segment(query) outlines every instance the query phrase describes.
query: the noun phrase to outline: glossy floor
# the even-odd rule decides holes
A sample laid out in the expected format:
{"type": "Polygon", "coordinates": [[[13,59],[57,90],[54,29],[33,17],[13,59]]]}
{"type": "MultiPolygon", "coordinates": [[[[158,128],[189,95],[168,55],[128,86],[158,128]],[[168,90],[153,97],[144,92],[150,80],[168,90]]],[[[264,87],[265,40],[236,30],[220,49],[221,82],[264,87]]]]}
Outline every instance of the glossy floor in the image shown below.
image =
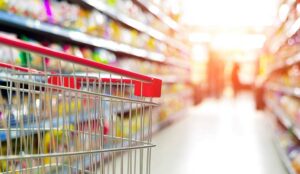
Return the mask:
{"type": "Polygon", "coordinates": [[[153,141],[157,146],[153,149],[152,158],[152,169],[151,173],[156,174],[251,174],[286,174],[286,171],[282,164],[274,147],[272,139],[272,131],[266,117],[266,115],[255,110],[253,101],[250,94],[243,94],[234,99],[229,97],[218,100],[208,99],[198,106],[190,110],[186,115],[182,115],[184,118],[163,130],[154,136],[153,141]]]}

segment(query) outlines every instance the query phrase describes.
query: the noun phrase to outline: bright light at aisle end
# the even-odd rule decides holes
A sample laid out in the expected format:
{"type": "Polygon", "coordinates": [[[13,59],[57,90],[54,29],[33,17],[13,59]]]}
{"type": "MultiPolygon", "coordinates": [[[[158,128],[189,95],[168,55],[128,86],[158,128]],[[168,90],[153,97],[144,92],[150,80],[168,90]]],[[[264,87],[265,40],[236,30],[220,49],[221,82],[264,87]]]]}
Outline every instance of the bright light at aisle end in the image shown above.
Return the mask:
{"type": "Polygon", "coordinates": [[[212,41],[212,45],[214,48],[221,49],[240,49],[247,50],[263,48],[262,47],[266,39],[266,36],[262,34],[243,34],[237,35],[239,34],[219,34],[219,35],[215,37],[212,41]]]}
{"type": "Polygon", "coordinates": [[[195,33],[190,33],[189,36],[189,40],[193,43],[206,43],[211,41],[212,37],[209,33],[203,33],[205,32],[200,33],[199,32],[195,33]]]}
{"type": "Polygon", "coordinates": [[[215,35],[211,35],[208,33],[191,33],[189,36],[189,40],[194,43],[197,44],[205,43],[209,43],[211,44],[213,48],[222,49],[242,49],[249,50],[262,48],[263,45],[266,39],[266,36],[262,34],[257,34],[227,33],[222,33],[215,35]]]}
{"type": "Polygon", "coordinates": [[[230,27],[255,27],[268,26],[272,25],[276,16],[278,5],[279,0],[250,0],[252,1],[244,0],[186,0],[184,4],[184,11],[183,22],[184,22],[190,25],[206,26],[221,27],[227,28],[230,27]]]}
{"type": "Polygon", "coordinates": [[[196,44],[198,45],[194,45],[193,48],[193,60],[197,61],[198,62],[204,61],[208,59],[208,51],[206,47],[200,44],[196,44]]]}

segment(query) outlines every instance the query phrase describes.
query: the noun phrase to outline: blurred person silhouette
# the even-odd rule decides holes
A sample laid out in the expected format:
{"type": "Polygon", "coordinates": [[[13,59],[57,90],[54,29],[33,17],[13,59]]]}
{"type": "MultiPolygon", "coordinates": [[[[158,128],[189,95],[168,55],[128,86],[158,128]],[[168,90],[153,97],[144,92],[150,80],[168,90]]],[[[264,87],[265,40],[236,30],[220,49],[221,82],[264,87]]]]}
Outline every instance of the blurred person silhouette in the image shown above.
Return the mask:
{"type": "Polygon", "coordinates": [[[231,75],[231,82],[234,94],[234,98],[235,97],[240,89],[241,85],[239,77],[240,65],[236,62],[234,62],[234,63],[231,75]]]}
{"type": "Polygon", "coordinates": [[[224,61],[220,56],[220,55],[215,52],[211,51],[210,54],[210,56],[207,63],[207,75],[208,89],[208,93],[210,97],[220,98],[222,96],[224,85],[224,61]]]}

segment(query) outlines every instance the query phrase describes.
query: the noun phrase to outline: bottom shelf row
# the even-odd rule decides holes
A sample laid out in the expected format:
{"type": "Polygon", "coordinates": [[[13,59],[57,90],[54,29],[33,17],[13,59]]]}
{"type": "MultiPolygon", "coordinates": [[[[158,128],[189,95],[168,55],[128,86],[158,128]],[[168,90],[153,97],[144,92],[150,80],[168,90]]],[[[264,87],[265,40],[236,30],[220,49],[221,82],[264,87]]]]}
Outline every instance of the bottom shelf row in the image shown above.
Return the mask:
{"type": "Polygon", "coordinates": [[[284,92],[275,90],[270,90],[265,93],[265,102],[268,110],[271,113],[274,127],[274,143],[282,161],[290,174],[300,174],[300,129],[299,125],[300,121],[299,108],[299,99],[293,96],[289,95],[284,92]]]}
{"type": "Polygon", "coordinates": [[[274,143],[276,150],[277,150],[281,160],[285,166],[289,174],[299,174],[300,172],[300,148],[299,144],[295,143],[294,139],[290,134],[289,132],[279,132],[277,131],[274,136],[274,143]]]}
{"type": "MultiPolygon", "coordinates": [[[[94,120],[74,125],[74,127],[62,128],[58,128],[51,131],[40,132],[35,134],[29,134],[7,141],[0,141],[0,172],[10,173],[16,171],[23,173],[72,173],[92,167],[96,164],[101,167],[101,162],[105,169],[109,163],[117,158],[117,154],[125,152],[129,155],[133,153],[148,153],[147,150],[153,146],[147,139],[151,132],[148,127],[144,127],[144,129],[128,135],[124,134],[129,131],[124,128],[122,135],[113,135],[116,134],[120,134],[117,127],[110,129],[111,133],[108,133],[99,131],[101,127],[98,121],[94,120]],[[138,150],[140,152],[134,152],[138,150]]],[[[186,110],[184,107],[181,111],[175,112],[159,122],[153,123],[152,128],[152,133],[157,132],[177,119],[182,117],[186,110]]],[[[147,125],[149,121],[147,116],[143,119],[139,119],[147,125]]],[[[133,121],[130,126],[135,127],[133,121]]]]}
{"type": "Polygon", "coordinates": [[[277,116],[275,116],[275,127],[273,139],[276,150],[277,150],[281,160],[285,166],[289,174],[300,174],[300,141],[295,135],[292,129],[291,128],[287,128],[282,122],[282,120],[279,120],[277,116]]]}

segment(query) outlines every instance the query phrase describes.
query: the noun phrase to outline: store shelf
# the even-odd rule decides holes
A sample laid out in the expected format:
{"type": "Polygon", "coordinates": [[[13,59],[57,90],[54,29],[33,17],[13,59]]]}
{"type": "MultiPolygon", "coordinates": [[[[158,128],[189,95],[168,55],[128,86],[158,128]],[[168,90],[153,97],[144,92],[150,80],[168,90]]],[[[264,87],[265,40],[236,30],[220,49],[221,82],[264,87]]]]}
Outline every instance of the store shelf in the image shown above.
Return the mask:
{"type": "MultiPolygon", "coordinates": [[[[273,65],[271,65],[267,72],[267,77],[271,77],[274,73],[278,72],[278,71],[286,69],[292,66],[300,63],[300,52],[297,53],[292,55],[288,55],[286,59],[284,58],[279,57],[273,65]]],[[[284,45],[280,45],[282,46],[278,49],[282,49],[280,48],[284,47],[284,45]]],[[[299,23],[300,25],[300,21],[299,19],[299,23]]]]}
{"type": "Polygon", "coordinates": [[[174,100],[174,98],[184,99],[183,98],[194,96],[193,95],[193,91],[189,90],[184,90],[181,92],[174,93],[163,95],[163,96],[165,100],[174,100]]]}
{"type": "Polygon", "coordinates": [[[282,93],[296,97],[299,97],[300,99],[300,88],[296,87],[288,87],[284,86],[274,83],[268,83],[266,86],[267,89],[279,92],[283,92],[282,93]]]}
{"type": "Polygon", "coordinates": [[[148,35],[156,39],[161,41],[165,41],[167,37],[162,33],[142,23],[123,14],[118,11],[117,9],[113,8],[98,0],[83,0],[81,1],[92,7],[103,13],[116,20],[124,24],[148,35]]]}
{"type": "MultiPolygon", "coordinates": [[[[294,139],[300,140],[300,126],[296,118],[294,111],[289,108],[289,105],[298,102],[295,97],[300,98],[300,88],[296,87],[291,87],[291,85],[286,85],[285,83],[281,83],[275,79],[282,78],[285,73],[287,77],[284,76],[284,81],[296,77],[288,77],[287,70],[295,65],[299,65],[300,61],[300,57],[298,43],[299,39],[297,37],[300,26],[300,19],[296,14],[298,6],[296,1],[282,1],[279,5],[278,11],[280,11],[282,7],[286,8],[284,19],[280,20],[277,20],[277,24],[272,27],[273,28],[265,43],[260,56],[261,62],[270,62],[265,64],[262,63],[259,68],[266,71],[266,73],[260,73],[261,77],[258,80],[257,86],[264,88],[266,93],[264,94],[265,101],[268,111],[271,112],[275,122],[275,128],[273,138],[274,144],[281,160],[290,174],[296,174],[297,172],[293,167],[292,162],[289,156],[290,152],[290,147],[292,147],[292,143],[286,144],[287,136],[292,133],[294,135],[289,139],[294,143],[298,142],[294,139]],[[281,134],[285,138],[281,141],[281,134]],[[281,125],[278,125],[279,121],[281,125]]],[[[257,102],[259,103],[259,98],[257,102]]]]}
{"type": "Polygon", "coordinates": [[[159,132],[161,130],[171,124],[179,119],[185,117],[182,115],[184,115],[188,112],[188,108],[185,108],[180,111],[174,113],[168,116],[168,118],[164,120],[159,123],[155,124],[152,128],[152,132],[155,133],[159,132]]]}
{"type": "Polygon", "coordinates": [[[6,24],[12,26],[31,31],[46,34],[50,34],[59,37],[59,39],[63,39],[77,42],[89,45],[106,49],[114,52],[118,52],[134,56],[143,58],[149,60],[159,62],[163,62],[167,59],[163,54],[152,52],[142,49],[133,47],[122,43],[118,43],[113,41],[95,37],[89,35],[78,31],[67,29],[61,27],[31,19],[0,11],[0,23],[6,24]]]}
{"type": "Polygon", "coordinates": [[[67,41],[71,41],[102,48],[115,52],[126,54],[145,59],[146,60],[158,62],[168,64],[187,69],[190,69],[187,63],[180,60],[176,60],[175,58],[168,58],[164,55],[160,53],[153,52],[138,48],[133,47],[129,45],[97,37],[91,36],[82,32],[63,28],[55,25],[49,24],[35,20],[0,11],[0,23],[7,24],[5,25],[13,26],[18,28],[27,30],[34,33],[50,34],[54,36],[67,41]]]}
{"type": "MultiPolygon", "coordinates": [[[[42,129],[50,128],[50,125],[53,129],[54,128],[60,127],[64,125],[74,124],[76,121],[76,116],[74,115],[70,115],[72,116],[64,117],[57,117],[52,119],[52,124],[50,120],[46,119],[39,122],[38,125],[33,119],[31,123],[27,124],[24,125],[24,132],[21,134],[28,135],[36,133],[38,128],[44,128],[42,129]]],[[[17,131],[12,130],[17,128],[15,127],[9,127],[11,128],[10,133],[10,139],[14,139],[20,137],[21,135],[19,130],[17,131]]],[[[97,119],[96,115],[93,117],[89,117],[85,115],[86,116],[77,116],[79,120],[77,121],[82,122],[90,120],[97,119]]],[[[2,127],[0,131],[0,141],[3,141],[7,139],[7,135],[5,131],[2,127]]],[[[14,124],[17,125],[17,123],[14,124]]]]}
{"type": "Polygon", "coordinates": [[[289,117],[285,111],[277,104],[276,105],[274,101],[267,100],[266,103],[269,109],[278,119],[286,128],[291,130],[296,137],[300,140],[300,128],[297,127],[289,118],[289,117]]]}
{"type": "Polygon", "coordinates": [[[177,67],[179,66],[185,69],[190,69],[191,66],[189,60],[179,60],[176,58],[168,57],[166,60],[167,63],[171,65],[177,66],[177,67]]]}
{"type": "Polygon", "coordinates": [[[274,135],[273,139],[274,145],[279,155],[281,160],[286,168],[289,174],[297,174],[295,170],[293,169],[291,161],[288,156],[284,149],[281,146],[279,142],[279,137],[278,139],[277,135],[274,135]]]}
{"type": "MultiPolygon", "coordinates": [[[[123,25],[135,29],[152,37],[162,43],[162,42],[167,44],[169,49],[165,56],[163,50],[160,54],[153,49],[148,49],[142,45],[130,46],[134,44],[127,44],[125,42],[110,40],[109,37],[101,38],[101,36],[96,36],[85,33],[78,29],[63,27],[65,25],[57,25],[8,13],[0,10],[0,24],[3,31],[10,33],[15,32],[13,35],[20,37],[24,34],[31,39],[39,41],[49,41],[54,43],[61,47],[63,43],[73,44],[70,47],[78,47],[88,46],[87,51],[92,52],[97,52],[92,48],[96,47],[105,49],[116,53],[116,56],[125,57],[124,59],[132,58],[132,60],[124,60],[135,65],[133,61],[138,61],[137,66],[141,65],[142,69],[146,65],[155,65],[156,69],[166,65],[175,71],[187,73],[185,74],[186,78],[173,75],[153,75],[154,77],[161,78],[166,83],[179,83],[181,84],[189,82],[189,72],[190,68],[189,59],[189,46],[185,45],[175,38],[173,38],[146,24],[135,19],[134,16],[122,14],[120,9],[116,9],[98,0],[78,0],[83,6],[87,5],[105,14],[111,20],[119,21],[123,25]],[[158,63],[148,63],[148,61],[153,61],[158,63]],[[183,68],[188,70],[179,69],[175,67],[183,68]],[[136,60],[141,58],[144,60],[136,60]],[[184,59],[179,57],[183,57],[187,59],[184,59]],[[168,56],[173,55],[174,57],[168,56]]],[[[16,114],[5,115],[4,119],[0,119],[0,124],[2,123],[0,130],[0,143],[3,143],[12,141],[12,143],[17,142],[25,137],[33,139],[41,133],[44,134],[55,128],[74,125],[81,122],[80,127],[86,127],[90,119],[94,123],[100,123],[99,113],[93,114],[81,113],[83,114],[74,114],[74,112],[60,116],[63,114],[54,114],[51,120],[45,110],[42,114],[35,115],[29,113],[27,118],[24,113],[20,115],[16,114]],[[11,122],[6,120],[6,118],[16,118],[11,122]]],[[[97,158],[96,161],[109,161],[111,157],[107,155],[115,151],[114,147],[128,146],[127,142],[121,144],[119,140],[112,143],[112,141],[104,141],[104,149],[108,149],[104,156],[100,155],[85,152],[85,154],[78,152],[81,157],[82,158],[69,161],[68,166],[62,166],[65,165],[56,163],[59,169],[56,168],[56,172],[63,173],[70,172],[73,166],[76,162],[80,162],[83,169],[90,167],[93,163],[91,156],[97,158]]],[[[183,118],[187,110],[186,108],[180,111],[176,111],[179,109],[190,104],[192,97],[188,99],[187,95],[192,95],[192,91],[184,89],[184,91],[173,96],[179,98],[185,98],[186,101],[182,104],[177,102],[175,104],[170,102],[167,106],[172,106],[171,110],[166,110],[166,113],[174,112],[165,120],[154,125],[152,130],[155,133],[181,118],[183,118]]],[[[112,109],[112,104],[108,106],[105,104],[101,108],[106,121],[108,115],[113,115],[115,119],[118,116],[120,112],[126,112],[144,107],[153,107],[146,104],[133,104],[126,102],[126,98],[123,98],[124,104],[116,100],[115,102],[109,101],[115,104],[112,109]]],[[[178,31],[179,25],[169,17],[160,11],[157,16],[175,31],[178,31]]],[[[117,125],[113,124],[113,126],[108,128],[114,129],[120,124],[122,124],[121,129],[125,125],[127,129],[127,119],[124,125],[121,119],[117,118],[118,120],[117,125]]],[[[45,77],[33,76],[38,79],[30,79],[41,82],[45,82],[45,77]]],[[[157,106],[165,107],[166,105],[159,103],[154,100],[158,105],[153,105],[154,111],[158,111],[157,106]]],[[[144,142],[143,143],[141,148],[155,146],[144,142]]],[[[102,75],[106,75],[107,78],[113,78],[113,75],[102,74],[101,76],[98,75],[94,77],[102,78],[102,75]]],[[[11,90],[19,90],[17,85],[13,82],[11,90]]],[[[39,143],[32,141],[30,147],[34,148],[39,143]]],[[[74,141],[84,141],[85,136],[83,133],[82,139],[74,139],[74,141]]],[[[44,92],[44,87],[39,87],[39,94],[44,92]]],[[[134,132],[132,134],[137,137],[144,137],[141,135],[134,132]]],[[[146,1],[147,8],[151,9],[152,7],[146,1]]],[[[151,131],[149,128],[145,127],[144,131],[146,132],[151,131]]],[[[2,74],[0,73],[3,77],[9,76],[8,73],[2,74]]],[[[116,86],[113,86],[112,92],[115,93],[116,86]]],[[[6,87],[5,90],[8,88],[6,83],[1,83],[6,87]]],[[[20,85],[24,88],[29,89],[26,85],[20,85]]],[[[69,153],[64,155],[65,156],[72,155],[77,155],[69,153]]],[[[71,7],[74,0],[69,1],[71,7]]],[[[174,100],[170,95],[168,100],[174,100]]],[[[12,163],[7,168],[16,165],[12,163]]],[[[0,79],[0,80],[7,82],[5,78],[0,79]]],[[[95,112],[94,108],[88,112],[95,112]]],[[[68,149],[73,148],[74,147],[68,145],[68,149]]],[[[42,165],[39,161],[35,165],[42,165]]],[[[58,4],[62,7],[67,4],[58,4]]],[[[22,88],[21,90],[26,97],[27,93],[22,91],[22,88]]],[[[81,73],[84,77],[87,73],[81,73]]],[[[18,152],[17,147],[13,151],[18,152]]],[[[110,86],[118,84],[115,82],[110,86]]],[[[118,133],[118,129],[116,129],[116,136],[118,133]]],[[[130,149],[134,149],[136,147],[129,147],[130,149]]],[[[140,146],[140,143],[133,144],[140,146]]],[[[55,92],[61,92],[61,90],[57,90],[55,92]]],[[[58,94],[58,101],[60,97],[60,94],[58,94]]],[[[129,126],[131,125],[131,121],[129,120],[129,126]]],[[[64,145],[60,143],[62,149],[64,145]]],[[[20,154],[23,155],[22,148],[20,154]]],[[[15,96],[19,101],[18,95],[15,96]]],[[[85,84],[82,84],[86,87],[89,87],[85,84]]],[[[74,95],[76,94],[69,94],[68,96],[74,95]]],[[[63,104],[58,106],[64,107],[63,104]]],[[[54,104],[55,108],[58,104],[54,104]]],[[[86,112],[84,108],[82,112],[86,112]]],[[[99,126],[95,124],[93,127],[99,126]]],[[[19,108],[12,108],[16,110],[19,108]]],[[[108,121],[115,121],[111,119],[108,121]]],[[[136,123],[137,127],[140,125],[136,123]]],[[[86,145],[90,148],[92,146],[86,145]]],[[[24,154],[25,156],[31,154],[24,154]]],[[[81,74],[76,72],[75,74],[81,74]]],[[[145,103],[150,103],[150,101],[145,103]]]]}
{"type": "Polygon", "coordinates": [[[144,0],[132,0],[135,2],[143,8],[145,9],[155,16],[159,19],[169,27],[174,30],[177,31],[179,31],[179,27],[180,28],[177,22],[175,21],[170,17],[163,12],[162,12],[160,8],[159,8],[155,5],[148,1],[144,0]]]}
{"type": "MultiPolygon", "coordinates": [[[[275,53],[282,48],[282,43],[283,43],[287,41],[289,37],[292,37],[299,29],[300,25],[299,20],[300,18],[296,19],[293,16],[292,18],[286,17],[286,18],[284,21],[278,20],[275,24],[273,28],[272,34],[267,38],[266,43],[268,43],[268,47],[271,48],[270,52],[275,53]],[[274,46],[275,44],[275,48],[274,50],[274,46]],[[293,20],[292,22],[290,21],[293,20]]],[[[291,1],[289,2],[282,2],[286,5],[284,6],[287,7],[288,11],[285,12],[288,14],[293,14],[293,11],[296,11],[297,3],[296,1],[291,1]]]]}
{"type": "Polygon", "coordinates": [[[273,74],[273,73],[278,71],[292,66],[293,65],[299,64],[300,62],[300,53],[295,54],[294,56],[292,56],[289,58],[283,61],[277,61],[277,63],[273,65],[270,69],[268,74],[270,75],[273,74]]]}
{"type": "Polygon", "coordinates": [[[115,110],[113,110],[113,112],[118,114],[123,113],[129,112],[130,110],[134,111],[138,109],[141,110],[143,108],[147,108],[151,106],[152,106],[152,109],[156,107],[160,107],[159,106],[155,106],[146,104],[139,104],[135,103],[131,104],[130,103],[125,103],[127,104],[124,104],[123,109],[121,105],[123,104],[119,104],[119,107],[115,110]]]}
{"type": "MultiPolygon", "coordinates": [[[[54,128],[60,127],[64,125],[75,124],[77,120],[77,117],[79,122],[85,122],[85,121],[98,119],[97,115],[94,115],[89,117],[86,115],[82,116],[70,115],[71,116],[61,117],[56,117],[52,119],[52,125],[50,120],[46,119],[41,121],[37,124],[35,121],[35,117],[32,116],[29,124],[25,123],[28,119],[23,118],[24,127],[25,131],[21,133],[23,133],[26,135],[32,134],[36,133],[38,128],[42,128],[46,130],[46,129],[51,127],[54,128]]],[[[135,104],[131,105],[129,103],[125,103],[122,109],[120,104],[117,109],[113,109],[112,112],[116,114],[118,113],[127,112],[130,110],[133,110],[144,107],[150,107],[150,105],[144,104],[143,105],[139,104],[135,104]]],[[[20,131],[13,131],[13,129],[15,129],[18,124],[17,125],[17,120],[12,120],[10,121],[11,129],[10,133],[10,138],[13,139],[17,138],[21,136],[20,131]]],[[[3,141],[7,139],[7,135],[3,128],[0,131],[0,141],[3,141]]],[[[158,106],[152,106],[153,108],[158,106]]]]}
{"type": "Polygon", "coordinates": [[[156,78],[161,79],[164,84],[177,83],[183,83],[191,81],[186,77],[182,77],[175,75],[169,74],[171,75],[163,75],[153,74],[149,74],[149,76],[156,78]]]}
{"type": "Polygon", "coordinates": [[[109,6],[100,1],[96,0],[81,0],[81,1],[90,6],[107,15],[115,20],[116,20],[128,26],[146,34],[160,41],[164,42],[169,45],[180,50],[186,51],[187,47],[176,40],[173,39],[169,37],[165,34],[155,29],[144,24],[143,23],[131,18],[126,15],[121,13],[116,9],[109,6]]]}
{"type": "MultiPolygon", "coordinates": [[[[112,155],[112,152],[114,151],[107,151],[110,153],[107,153],[101,152],[101,154],[97,153],[92,156],[94,157],[92,158],[97,159],[92,162],[91,163],[91,159],[90,155],[87,155],[84,157],[83,168],[87,169],[92,166],[95,165],[99,164],[102,160],[104,164],[105,163],[110,161],[108,160],[112,160],[112,157],[113,155],[115,160],[118,158],[119,152],[122,150],[118,150],[112,155]]],[[[128,147],[129,147],[129,143],[128,139],[125,139],[122,144],[121,142],[118,143],[114,143],[114,145],[110,144],[105,145],[108,146],[103,148],[105,149],[109,149],[124,148],[124,150],[129,150],[125,148],[128,147]]],[[[132,137],[136,137],[137,142],[138,141],[141,139],[141,135],[140,133],[132,136],[132,137]]],[[[156,146],[151,144],[146,145],[149,147],[151,147],[156,146]]],[[[143,141],[143,143],[148,143],[145,141],[143,141]]],[[[75,167],[76,165],[77,164],[72,165],[75,167]]],[[[146,128],[146,132],[148,129],[149,128],[146,128]]],[[[146,148],[146,147],[147,146],[143,147],[146,148]]],[[[132,143],[131,146],[132,148],[132,143]]]]}
{"type": "MultiPolygon", "coordinates": [[[[180,111],[174,113],[170,115],[167,119],[155,124],[155,125],[152,126],[152,132],[153,134],[157,133],[164,128],[181,118],[183,118],[183,116],[187,111],[188,113],[188,108],[185,108],[180,111]]],[[[86,157],[84,161],[85,168],[87,168],[89,167],[91,163],[90,162],[90,157],[86,157]]],[[[109,153],[106,153],[102,154],[102,160],[105,161],[110,158],[109,153]]],[[[101,160],[100,154],[99,153],[96,157],[96,162],[93,164],[96,164],[100,162],[101,160]]],[[[141,135],[139,134],[135,134],[137,135],[133,135],[133,137],[137,137],[137,139],[140,139],[141,135]]],[[[123,146],[127,146],[128,144],[128,142],[123,142],[123,146]]],[[[121,147],[122,146],[121,142],[120,144],[117,144],[117,147],[121,147]]]]}
{"type": "Polygon", "coordinates": [[[284,126],[288,129],[294,128],[293,127],[293,125],[291,121],[286,114],[281,108],[280,110],[280,106],[279,106],[272,101],[267,100],[266,102],[268,107],[272,112],[284,126]]]}

